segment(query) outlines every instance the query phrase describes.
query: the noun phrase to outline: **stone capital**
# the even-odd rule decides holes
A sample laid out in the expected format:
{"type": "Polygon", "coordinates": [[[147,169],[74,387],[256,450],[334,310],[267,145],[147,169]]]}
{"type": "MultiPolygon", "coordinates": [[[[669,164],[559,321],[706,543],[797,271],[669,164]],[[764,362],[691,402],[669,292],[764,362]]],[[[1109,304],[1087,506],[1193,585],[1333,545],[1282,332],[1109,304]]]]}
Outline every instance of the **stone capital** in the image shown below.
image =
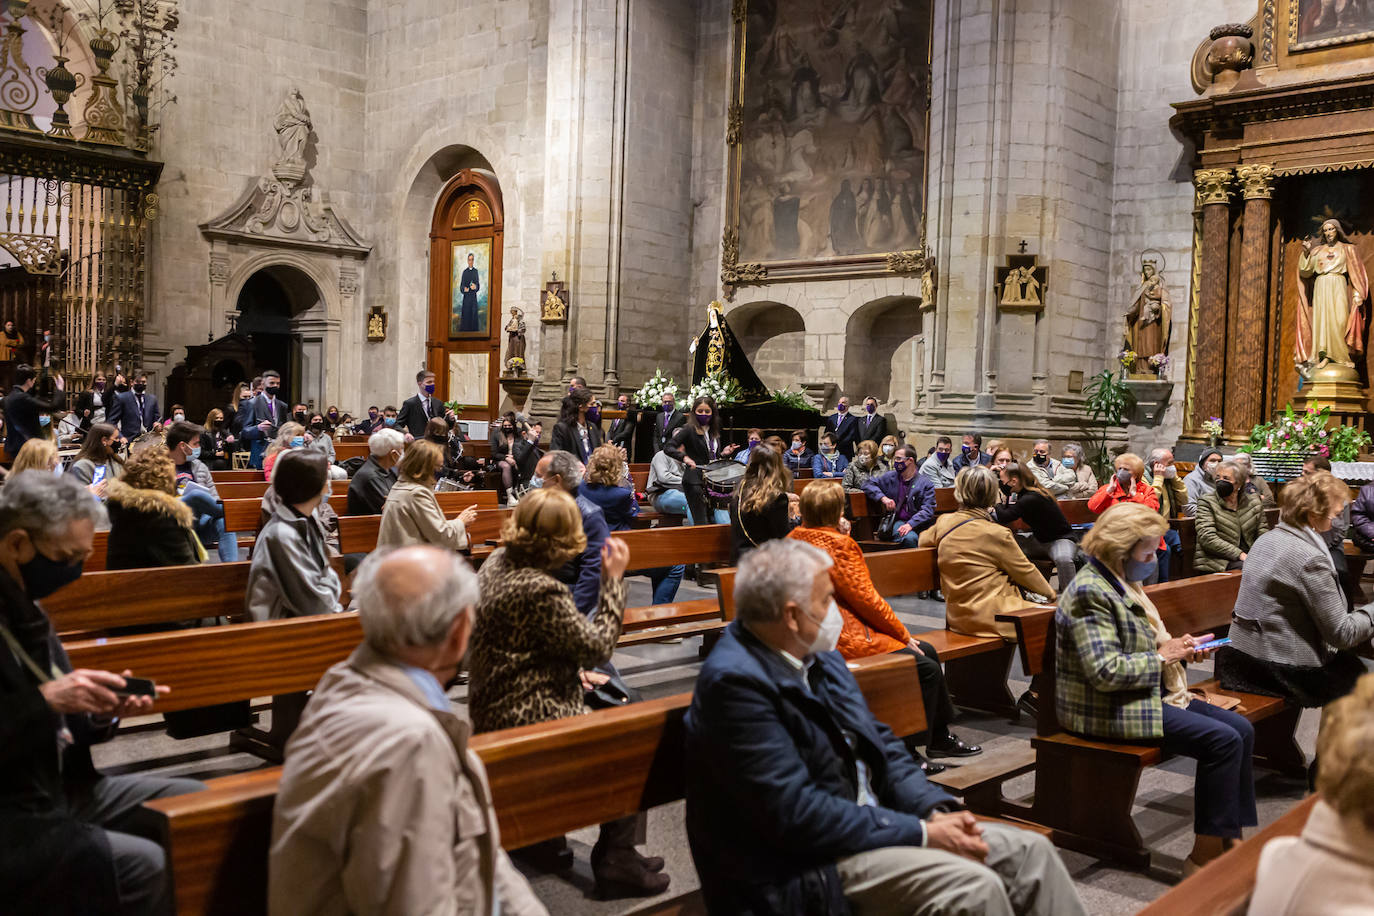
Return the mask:
{"type": "Polygon", "coordinates": [[[1195,171],[1194,180],[1196,191],[1196,202],[1199,207],[1215,204],[1225,204],[1229,202],[1230,188],[1233,179],[1231,170],[1226,168],[1202,169],[1195,171]]]}
{"type": "Polygon", "coordinates": [[[1241,185],[1244,199],[1271,199],[1273,194],[1274,180],[1274,170],[1272,165],[1264,164],[1238,166],[1236,170],[1237,179],[1241,185]]]}

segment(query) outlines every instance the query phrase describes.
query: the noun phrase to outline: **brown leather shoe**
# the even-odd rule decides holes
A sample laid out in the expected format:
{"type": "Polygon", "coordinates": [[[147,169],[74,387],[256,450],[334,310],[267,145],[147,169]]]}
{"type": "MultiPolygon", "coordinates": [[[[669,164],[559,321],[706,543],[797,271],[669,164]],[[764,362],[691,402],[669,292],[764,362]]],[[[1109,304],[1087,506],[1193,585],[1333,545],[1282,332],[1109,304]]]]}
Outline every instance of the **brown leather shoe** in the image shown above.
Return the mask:
{"type": "Polygon", "coordinates": [[[660,871],[653,871],[647,866],[653,862],[640,861],[647,858],[641,856],[632,848],[620,848],[601,850],[594,847],[591,862],[597,897],[604,900],[625,897],[646,897],[661,894],[669,887],[670,877],[660,871]]]}

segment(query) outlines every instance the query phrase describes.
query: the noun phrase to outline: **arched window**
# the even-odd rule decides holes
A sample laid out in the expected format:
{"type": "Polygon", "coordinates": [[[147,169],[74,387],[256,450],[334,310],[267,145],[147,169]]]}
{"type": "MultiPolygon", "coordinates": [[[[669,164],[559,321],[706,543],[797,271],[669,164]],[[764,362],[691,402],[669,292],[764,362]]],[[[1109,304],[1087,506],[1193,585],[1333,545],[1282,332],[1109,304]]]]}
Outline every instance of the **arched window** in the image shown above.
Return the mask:
{"type": "Polygon", "coordinates": [[[437,375],[437,392],[445,401],[458,400],[464,407],[465,419],[492,419],[498,398],[501,320],[501,287],[503,240],[503,209],[499,185],[492,173],[478,169],[464,169],[447,184],[439,196],[431,228],[429,317],[426,366],[437,375]]]}

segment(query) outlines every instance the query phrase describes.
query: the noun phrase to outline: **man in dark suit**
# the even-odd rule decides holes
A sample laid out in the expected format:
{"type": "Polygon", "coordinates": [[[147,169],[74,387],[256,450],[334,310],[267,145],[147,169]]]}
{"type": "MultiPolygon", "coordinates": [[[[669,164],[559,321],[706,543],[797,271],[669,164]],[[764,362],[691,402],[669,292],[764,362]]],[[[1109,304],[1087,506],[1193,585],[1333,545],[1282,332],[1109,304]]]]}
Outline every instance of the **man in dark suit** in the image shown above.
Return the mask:
{"type": "Polygon", "coordinates": [[[15,371],[15,385],[2,401],[6,431],[5,448],[11,462],[25,442],[38,436],[41,428],[40,415],[63,409],[64,398],[64,380],[60,374],[55,378],[56,398],[51,402],[36,397],[32,392],[38,371],[26,364],[20,364],[15,371]]]}
{"type": "Polygon", "coordinates": [[[626,417],[611,421],[608,433],[608,441],[617,446],[629,450],[633,439],[635,424],[635,415],[631,408],[629,396],[625,394],[620,394],[617,399],[616,409],[626,412],[626,417]]]}
{"type": "Polygon", "coordinates": [[[421,370],[415,375],[419,392],[404,401],[397,418],[397,427],[407,435],[407,441],[424,438],[426,427],[430,419],[437,417],[444,418],[448,412],[443,401],[436,394],[436,373],[426,370],[421,370]]]}
{"type": "Polygon", "coordinates": [[[279,398],[281,378],[276,370],[266,370],[263,374],[263,390],[261,394],[242,402],[239,411],[239,424],[242,430],[241,438],[250,444],[250,467],[261,469],[266,448],[276,436],[280,426],[290,419],[289,406],[279,398]]]}
{"type": "Polygon", "coordinates": [[[686,423],[684,412],[676,407],[675,396],[669,393],[665,393],[662,398],[662,411],[655,419],[655,451],[662,450],[675,431],[686,423]]]}
{"type": "Polygon", "coordinates": [[[875,398],[870,397],[865,399],[863,415],[857,418],[858,426],[858,441],[872,441],[876,444],[881,444],[882,439],[888,435],[885,417],[878,413],[878,404],[875,398]]]}
{"type": "Polygon", "coordinates": [[[874,717],[836,644],[844,622],[835,604],[828,557],[809,544],[783,538],[764,543],[741,560],[734,593],[737,616],[702,665],[686,720],[686,829],[707,909],[714,913],[773,912],[844,912],[905,913],[937,909],[950,912],[1081,916],[1086,912],[1054,847],[1041,835],[1004,824],[980,823],[941,787],[929,783],[903,742],[874,717]]]}
{"type": "Polygon", "coordinates": [[[826,429],[834,434],[838,451],[848,460],[853,458],[855,446],[859,440],[859,425],[857,419],[849,414],[850,404],[848,396],[842,396],[839,400],[835,413],[826,419],[826,429]]]}
{"type": "Polygon", "coordinates": [[[160,410],[156,396],[147,392],[147,374],[140,370],[129,377],[133,387],[130,391],[118,393],[107,411],[107,422],[119,429],[122,441],[132,441],[145,432],[153,429],[160,417],[160,410]]]}

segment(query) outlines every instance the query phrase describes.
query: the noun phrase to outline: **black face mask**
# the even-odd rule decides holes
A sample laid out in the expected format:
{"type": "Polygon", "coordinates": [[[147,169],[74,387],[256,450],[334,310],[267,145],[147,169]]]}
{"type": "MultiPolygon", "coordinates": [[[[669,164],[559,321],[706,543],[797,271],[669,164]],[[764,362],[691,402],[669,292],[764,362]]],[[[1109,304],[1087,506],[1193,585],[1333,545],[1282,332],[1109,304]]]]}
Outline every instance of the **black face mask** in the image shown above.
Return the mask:
{"type": "Polygon", "coordinates": [[[515,431],[513,427],[502,427],[502,435],[514,435],[515,431]]]}
{"type": "Polygon", "coordinates": [[[1043,466],[1047,464],[1049,460],[1048,455],[1033,455],[1033,461],[1037,464],[1043,466]]]}
{"type": "Polygon", "coordinates": [[[35,556],[31,561],[20,566],[20,571],[27,597],[33,600],[40,600],[50,595],[79,578],[83,571],[84,560],[69,564],[51,559],[35,548],[35,556]]]}
{"type": "Polygon", "coordinates": [[[999,483],[999,487],[1001,491],[1004,495],[1009,495],[1012,491],[1010,485],[1006,483],[999,483]]]}
{"type": "Polygon", "coordinates": [[[137,393],[145,393],[147,385],[140,383],[133,386],[133,390],[137,393]]]}
{"type": "Polygon", "coordinates": [[[306,423],[306,414],[302,411],[297,411],[293,414],[293,418],[298,422],[302,424],[306,423]]]}
{"type": "Polygon", "coordinates": [[[323,431],[325,429],[325,425],[322,421],[320,422],[315,422],[311,424],[311,430],[317,432],[323,431]]]}
{"type": "Polygon", "coordinates": [[[115,389],[117,392],[122,393],[129,391],[129,387],[127,383],[123,384],[116,384],[115,389]]]}
{"type": "Polygon", "coordinates": [[[279,386],[268,386],[264,388],[265,393],[270,397],[276,397],[279,390],[279,386]]]}
{"type": "Polygon", "coordinates": [[[1235,487],[1233,483],[1225,480],[1216,481],[1216,493],[1223,498],[1228,498],[1234,493],[1235,487]]]}

